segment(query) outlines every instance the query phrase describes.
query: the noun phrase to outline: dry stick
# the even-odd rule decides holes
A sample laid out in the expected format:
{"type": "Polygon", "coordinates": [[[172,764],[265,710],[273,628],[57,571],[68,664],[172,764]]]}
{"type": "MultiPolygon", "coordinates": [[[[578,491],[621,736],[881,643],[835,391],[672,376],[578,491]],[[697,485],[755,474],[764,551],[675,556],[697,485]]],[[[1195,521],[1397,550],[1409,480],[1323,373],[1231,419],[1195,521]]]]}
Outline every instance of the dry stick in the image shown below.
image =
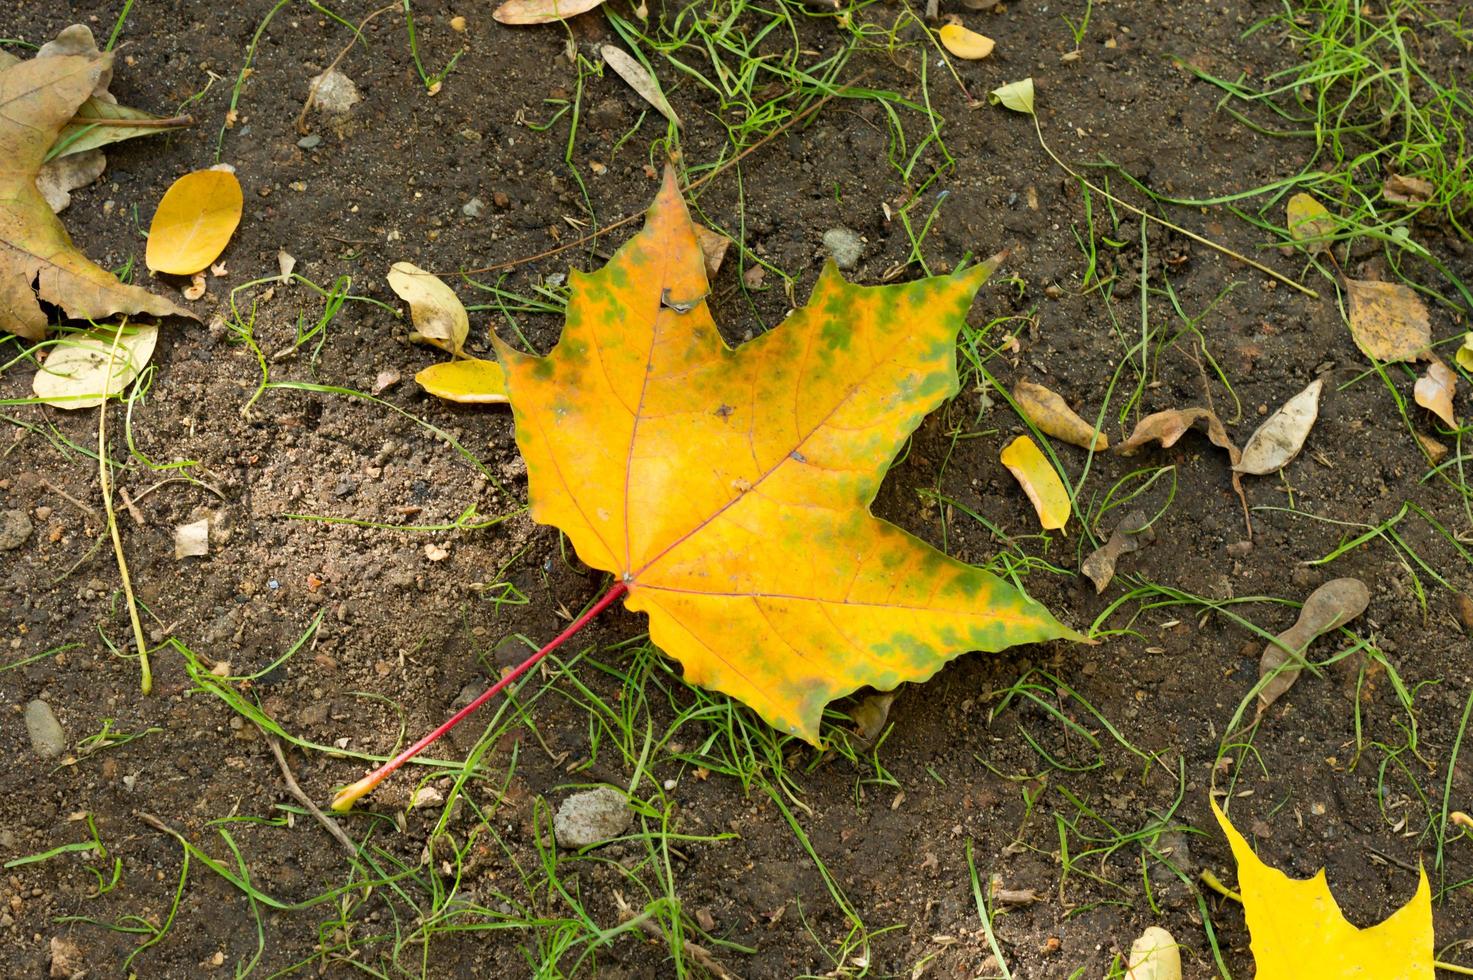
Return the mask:
{"type": "Polygon", "coordinates": [[[508,673],[489,689],[434,730],[365,777],[339,791],[332,800],[329,808],[344,813],[358,800],[369,793],[388,776],[453,728],[559,646],[627,592],[627,584],[619,582],[555,638],[508,673]]]}
{"type": "Polygon", "coordinates": [[[1118,205],[1146,219],[1154,222],[1254,268],[1270,277],[1318,300],[1319,296],[1316,291],[1242,254],[1128,203],[1087,180],[1062,161],[1048,145],[1044,139],[1036,113],[1029,111],[1029,115],[1034,123],[1040,145],[1058,166],[1089,189],[1118,205]]]}
{"type": "Polygon", "coordinates": [[[372,20],[383,13],[396,9],[400,4],[394,2],[371,12],[362,20],[354,31],[354,37],[338,54],[325,70],[314,80],[304,105],[295,123],[296,130],[305,136],[308,132],[305,122],[307,114],[315,103],[315,98],[318,90],[327,77],[335,70],[342,60],[361,39],[363,28],[372,20]]]}
{"type": "Polygon", "coordinates": [[[72,117],[70,123],[94,126],[104,126],[108,128],[180,128],[194,125],[195,119],[190,115],[179,115],[167,118],[151,118],[143,119],[113,118],[78,114],[72,117]]]}
{"type": "Polygon", "coordinates": [[[278,765],[288,790],[292,797],[305,807],[317,822],[333,836],[345,849],[350,857],[357,857],[358,849],[353,840],[336,821],[326,815],[301,788],[294,778],[278,739],[258,725],[278,765]]]}
{"type": "MultiPolygon", "coordinates": [[[[620,891],[613,892],[621,922],[633,923],[647,935],[654,940],[668,945],[668,939],[660,929],[651,919],[648,912],[636,914],[620,891]]],[[[684,952],[688,953],[698,966],[719,980],[740,980],[737,976],[725,967],[702,945],[685,940],[682,944],[684,952]]]]}
{"type": "Polygon", "coordinates": [[[126,322],[126,318],[117,328],[109,354],[103,387],[103,400],[99,407],[98,442],[99,478],[107,525],[112,541],[139,657],[141,674],[141,691],[145,696],[151,693],[152,679],[147,646],[123,549],[112,499],[112,490],[106,446],[107,399],[112,379],[116,353],[126,322]]]}
{"type": "MultiPolygon", "coordinates": [[[[687,185],[686,192],[692,192],[725,172],[746,157],[816,113],[826,104],[864,80],[871,72],[865,71],[842,89],[829,93],[813,105],[799,113],[725,163],[720,165],[687,185]]],[[[574,240],[533,255],[472,269],[443,273],[447,275],[471,275],[504,270],[544,259],[591,242],[610,232],[639,220],[644,216],[644,211],[627,216],[574,240]]]]}

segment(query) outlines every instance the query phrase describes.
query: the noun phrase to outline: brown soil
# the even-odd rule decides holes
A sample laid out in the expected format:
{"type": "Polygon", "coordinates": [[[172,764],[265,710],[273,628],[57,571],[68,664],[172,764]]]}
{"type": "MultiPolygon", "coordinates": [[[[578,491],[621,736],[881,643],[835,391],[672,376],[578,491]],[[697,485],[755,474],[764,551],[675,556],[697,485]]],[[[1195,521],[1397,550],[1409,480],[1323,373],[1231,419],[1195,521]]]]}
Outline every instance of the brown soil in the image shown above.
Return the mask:
{"type": "MultiPolygon", "coordinates": [[[[545,887],[545,860],[599,929],[618,925],[617,891],[639,908],[668,886],[719,959],[740,976],[990,974],[966,861],[1041,900],[997,915],[996,937],[1017,977],[1100,976],[1146,924],[1161,923],[1184,945],[1188,976],[1215,974],[1203,911],[1235,975],[1252,973],[1241,909],[1190,884],[1203,867],[1232,882],[1230,855],[1207,807],[1220,745],[1254,680],[1262,638],[1291,624],[1296,602],[1329,577],[1356,575],[1372,586],[1370,611],[1356,624],[1416,697],[1409,715],[1383,667],[1359,652],[1300,682],[1216,778],[1237,793],[1232,812],[1267,860],[1301,877],[1322,866],[1351,921],[1369,925],[1411,897],[1419,860],[1433,873],[1440,947],[1470,933],[1468,840],[1436,844],[1469,678],[1454,602],[1473,576],[1455,546],[1414,513],[1396,528],[1428,568],[1409,565],[1380,537],[1325,565],[1305,565],[1371,525],[1414,503],[1458,534],[1471,523],[1454,487],[1432,478],[1390,395],[1352,344],[1325,280],[1313,301],[1205,248],[1150,227],[1149,269],[1194,317],[1232,286],[1199,325],[1243,410],[1182,343],[1162,345],[1138,413],[1214,401],[1240,443],[1266,411],[1321,375],[1327,395],[1305,455],[1280,478],[1250,480],[1250,503],[1319,515],[1257,510],[1251,550],[1223,455],[1198,436],[1136,458],[1095,457],[1086,497],[1142,466],[1175,464],[1179,486],[1151,547],[1124,560],[1134,579],[1236,606],[1118,601],[1125,581],[1100,596],[1074,570],[1085,551],[1078,525],[1044,547],[1031,508],[996,457],[1021,426],[997,394],[974,384],[921,428],[876,501],[875,512],[977,564],[1005,549],[966,508],[1059,567],[1027,575],[1026,588],[1068,623],[1117,631],[1096,648],[1060,645],[961,658],[924,686],[901,690],[876,761],[861,765],[785,743],[791,799],[697,767],[712,725],[694,719],[658,742],[697,697],[633,644],[642,619],[616,610],[582,636],[588,655],[524,688],[525,720],[496,742],[446,830],[461,845],[476,836],[458,879],[439,877],[438,807],[407,811],[404,777],[345,823],[376,847],[376,872],[355,865],[312,820],[212,823],[228,817],[281,818],[294,805],[260,731],[192,682],[177,650],[156,650],[154,695],[140,697],[125,608],[99,508],[95,413],[11,406],[0,460],[0,509],[27,511],[36,532],[0,559],[0,617],[8,644],[0,673],[0,859],[85,840],[90,812],[109,856],[67,854],[0,873],[0,975],[45,976],[54,936],[73,941],[90,976],[114,976],[144,937],[97,924],[165,923],[180,882],[182,846],[139,816],[149,813],[286,905],[383,873],[413,876],[302,909],[259,906],[195,856],[168,934],[131,962],[138,977],[223,976],[265,944],[253,974],[515,976],[535,972],[655,978],[674,974],[667,946],[638,933],[557,956],[553,930],[489,929],[495,914],[453,918],[427,944],[413,937],[437,889],[459,889],[454,902],[573,920],[573,903],[545,887]],[[637,793],[681,835],[653,866],[639,840],[573,859],[546,844],[550,812],[575,784],[629,783],[635,769],[582,706],[592,696],[627,704],[626,671],[645,683],[655,743],[637,793]],[[147,736],[59,766],[32,753],[21,712],[36,697],[53,706],[73,744],[105,726],[147,736]],[[841,892],[872,938],[833,962],[852,924],[833,894],[841,892]],[[1080,853],[1146,827],[1148,839],[1080,859],[1080,853]],[[92,872],[117,858],[122,878],[102,896],[92,872]],[[784,816],[801,825],[833,888],[784,816]],[[999,693],[1026,679],[1036,700],[999,693]],[[1077,864],[1063,877],[1061,836],[1077,864]]],[[[347,29],[305,4],[289,4],[265,28],[222,151],[246,186],[246,215],[199,312],[207,327],[171,321],[153,358],[158,373],[130,419],[137,450],[156,461],[197,460],[192,484],[129,460],[113,414],[123,540],[153,643],[172,637],[239,676],[265,671],[307,633],[304,647],[251,682],[244,695],[295,737],[377,755],[429,728],[515,655],[505,638],[548,639],[605,584],[522,514],[487,529],[425,535],[286,518],[297,513],[428,524],[516,512],[526,492],[508,413],[438,403],[410,380],[434,359],[387,309],[353,301],[330,323],[322,349],[270,363],[271,378],[369,391],[383,371],[404,378],[381,398],[451,434],[481,465],[386,405],[327,393],[272,389],[241,414],[262,376],[256,359],[220,321],[232,286],[276,273],[279,248],[316,284],[351,275],[353,293],[394,304],[382,274],[397,259],[447,273],[531,255],[647,204],[658,127],[636,96],[612,74],[587,80],[572,157],[593,212],[564,160],[570,116],[536,130],[578,86],[559,27],[504,29],[482,4],[415,3],[421,56],[436,68],[467,47],[439,94],[425,96],[397,9],[377,18],[342,64],[365,98],[343,122],[309,117],[321,143],[303,150],[294,124],[311,78],[346,43],[347,29]],[[174,560],[171,528],[208,512],[218,520],[208,559],[174,560]],[[498,581],[520,589],[526,604],[493,603],[498,581]]],[[[1267,6],[1097,3],[1081,59],[1054,9],[1019,3],[966,20],[998,40],[993,58],[957,69],[974,94],[1032,73],[1044,131],[1064,160],[1110,159],[1162,193],[1208,197],[1300,171],[1312,147],[1257,135],[1215,108],[1218,94],[1172,62],[1188,57],[1224,76],[1261,76],[1297,58],[1267,32],[1241,36],[1267,6]]],[[[934,272],[1008,245],[1012,277],[985,288],[972,322],[1005,316],[1018,344],[987,365],[1002,385],[1029,377],[1095,411],[1124,349],[1099,290],[1081,291],[1079,189],[1046,158],[1025,118],[969,105],[931,54],[930,94],[956,165],[924,193],[947,195],[923,248],[934,272]]],[[[109,269],[140,259],[151,206],[180,173],[210,165],[244,54],[270,4],[137,3],[113,90],[124,103],[165,111],[193,97],[196,129],[112,148],[104,181],[77,194],[64,219],[80,247],[109,269]]],[[[824,230],[846,223],[868,239],[854,279],[877,283],[911,248],[879,203],[905,199],[876,102],[839,100],[702,189],[698,210],[794,277],[800,302],[820,271],[824,230]]],[[[733,341],[777,324],[790,305],[781,287],[747,291],[731,259],[714,284],[714,311],[733,341]]],[[[321,315],[322,299],[302,286],[242,290],[268,357],[321,315]]],[[[0,15],[0,34],[38,44],[76,20],[107,36],[117,3],[28,4],[0,15]]],[[[1126,345],[1139,330],[1140,227],[1126,214],[1103,252],[1126,345]]],[[[660,71],[686,122],[685,161],[713,163],[726,140],[711,93],[660,71]]],[[[1177,210],[1175,218],[1293,276],[1302,259],[1262,248],[1263,234],[1224,211],[1177,210]]],[[[876,52],[855,57],[841,76],[922,100],[916,63],[876,52]]],[[[361,761],[291,749],[294,776],[318,802],[363,771],[361,761]]],[[[523,295],[548,276],[600,264],[626,231],[597,245],[516,267],[501,285],[523,295]]],[[[561,328],[555,315],[516,314],[530,346],[546,351],[561,328]]],[[[1473,277],[1466,249],[1429,228],[1426,242],[1465,280],[1473,277]]],[[[473,350],[513,327],[495,308],[473,312],[473,350]]],[[[571,25],[581,51],[614,37],[595,13],[571,25]]],[[[832,51],[833,22],[802,16],[804,48],[832,51]]],[[[31,371],[20,365],[0,376],[0,397],[25,398],[31,371]]],[[[1453,767],[1450,807],[1471,803],[1467,769],[1453,767]]],[[[473,722],[439,753],[463,758],[481,730],[473,722]]],[[[1150,316],[1173,334],[1170,299],[1155,292],[1150,316]]],[[[897,8],[872,5],[858,16],[888,25],[897,8]]],[[[1463,329],[1436,307],[1437,338],[1463,329]]],[[[1064,446],[1061,457],[1076,475],[1085,456],[1064,446]]],[[[906,113],[911,147],[926,130],[906,113]]]]}

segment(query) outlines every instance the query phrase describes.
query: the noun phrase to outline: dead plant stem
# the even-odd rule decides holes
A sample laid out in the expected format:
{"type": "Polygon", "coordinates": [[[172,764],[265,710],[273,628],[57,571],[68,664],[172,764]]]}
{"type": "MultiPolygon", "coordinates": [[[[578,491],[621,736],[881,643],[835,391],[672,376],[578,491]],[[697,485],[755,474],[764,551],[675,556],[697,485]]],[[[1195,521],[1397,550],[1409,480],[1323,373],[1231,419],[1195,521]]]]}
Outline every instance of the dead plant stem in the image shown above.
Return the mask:
{"type": "Polygon", "coordinates": [[[98,457],[100,489],[106,517],[106,521],[113,545],[140,662],[141,690],[145,696],[151,693],[152,679],[147,646],[124,552],[112,497],[112,489],[106,439],[107,400],[109,396],[117,350],[127,322],[125,318],[117,327],[109,353],[107,366],[104,377],[102,402],[99,408],[98,435],[98,457]]]}

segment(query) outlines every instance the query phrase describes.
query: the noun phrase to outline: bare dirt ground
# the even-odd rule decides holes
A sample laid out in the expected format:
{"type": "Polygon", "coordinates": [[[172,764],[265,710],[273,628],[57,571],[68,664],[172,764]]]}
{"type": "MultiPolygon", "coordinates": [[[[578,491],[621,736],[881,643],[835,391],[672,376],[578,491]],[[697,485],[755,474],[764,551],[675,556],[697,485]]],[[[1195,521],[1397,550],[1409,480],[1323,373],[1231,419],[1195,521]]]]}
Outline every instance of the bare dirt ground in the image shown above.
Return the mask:
{"type": "MultiPolygon", "coordinates": [[[[96,414],[7,401],[0,439],[0,509],[25,512],[33,533],[0,557],[0,860],[98,839],[101,843],[0,872],[0,975],[47,976],[58,937],[89,976],[669,976],[711,969],[679,944],[695,941],[736,976],[1002,976],[974,900],[974,882],[1037,891],[1034,903],[995,908],[990,927],[1014,977],[1102,976],[1145,925],[1161,923],[1183,944],[1188,976],[1252,974],[1241,908],[1197,883],[1204,868],[1232,882],[1231,857],[1208,809],[1210,784],[1231,790],[1235,821],[1271,863],[1303,877],[1322,866],[1351,921],[1374,923],[1411,897],[1420,861],[1433,877],[1440,955],[1456,961],[1472,931],[1473,846],[1446,817],[1473,802],[1458,743],[1471,681],[1456,600],[1473,585],[1464,487],[1430,471],[1392,392],[1410,404],[1411,375],[1377,376],[1350,339],[1332,283],[1225,208],[1171,208],[1172,219],[1313,286],[1314,299],[1082,192],[1041,150],[1028,118],[967,101],[1006,81],[1035,76],[1041,128],[1064,161],[1112,164],[1162,195],[1205,198],[1259,186],[1305,169],[1313,141],[1267,136],[1241,123],[1177,58],[1222,77],[1260,78],[1301,56],[1272,31],[1244,33],[1271,5],[1095,3],[1079,56],[1055,4],[948,10],[998,41],[992,58],[947,69],[892,4],[866,5],[844,20],[803,7],[656,6],[647,29],[687,36],[693,17],[746,33],[777,25],[752,51],[811,65],[853,46],[830,80],[886,95],[839,97],[702,188],[694,209],[741,242],[713,283],[712,309],[733,343],[771,327],[808,294],[825,257],[824,232],[842,225],[864,237],[853,280],[920,276],[912,241],[933,273],[1011,247],[1005,272],[982,291],[964,342],[964,392],[921,427],[876,501],[875,512],[965,560],[1009,570],[1066,623],[1105,632],[1098,647],[1054,645],[960,658],[926,685],[901,689],[878,748],[854,748],[839,704],[828,754],[774,735],[737,705],[690,689],[645,640],[642,618],[612,610],[528,683],[433,751],[443,764],[402,776],[342,822],[358,847],[350,856],[299,806],[253,717],[282,733],[294,779],[320,804],[376,757],[428,729],[606,589],[550,529],[530,522],[509,412],[439,403],[411,381],[438,354],[410,343],[383,273],[399,259],[442,273],[473,309],[472,349],[488,357],[490,332],[546,352],[559,333],[560,276],[602,264],[628,228],[586,247],[463,280],[453,274],[531,256],[648,205],[664,155],[665,124],[592,53],[620,37],[603,14],[517,31],[492,22],[489,3],[415,2],[413,47],[399,6],[373,19],[340,65],[364,97],[346,116],[297,119],[309,87],[371,7],[141,0],[127,13],[113,92],[128,105],[195,114],[194,129],[113,147],[104,179],[77,194],[64,219],[79,246],[107,269],[140,260],[151,208],[177,175],[221,161],[233,164],[247,192],[244,218],[194,323],[168,322],[147,393],[110,417],[123,539],[154,650],[155,693],[143,698],[98,489],[96,414]],[[1172,466],[1149,490],[1157,537],[1102,596],[1076,571],[1092,546],[1079,527],[1046,537],[997,453],[1023,426],[996,388],[1029,378],[1063,392],[1118,440],[1146,412],[1211,402],[1240,443],[1266,413],[1319,376],[1327,393],[1305,454],[1280,476],[1250,480],[1251,545],[1223,455],[1195,434],[1170,449],[1090,458],[1078,509],[1102,537],[1124,511],[1101,509],[1129,473],[1172,466]],[[1371,585],[1369,612],[1315,655],[1328,660],[1250,728],[1259,651],[1315,586],[1340,575],[1371,585]],[[602,781],[630,791],[638,814],[626,840],[579,855],[551,844],[551,814],[572,790],[602,781]],[[35,755],[22,716],[33,698],[52,706],[70,743],[60,761],[35,755]],[[272,283],[282,249],[323,292],[342,281],[351,297],[305,345],[294,341],[326,316],[322,291],[272,283]],[[176,561],[171,529],[204,515],[214,523],[209,557],[176,561]],[[418,778],[457,802],[408,808],[418,778]],[[433,75],[461,54],[430,96],[414,59],[433,75]]],[[[655,71],[686,124],[679,150],[692,177],[731,155],[742,108],[659,58],[655,71]]],[[[37,45],[76,21],[107,37],[120,4],[23,2],[0,13],[0,35],[37,45]]],[[[1458,277],[1473,278],[1467,243],[1429,226],[1420,239],[1458,277]]],[[[33,366],[5,339],[0,398],[26,399],[33,366]]],[[[1462,333],[1455,311],[1433,305],[1435,338],[1462,333]]],[[[1451,45],[1438,64],[1469,78],[1473,55],[1451,45]]],[[[1084,474],[1085,453],[1058,447],[1072,480],[1084,474]]],[[[1378,260],[1371,245],[1351,251],[1347,272],[1378,260]]],[[[1118,170],[1089,171],[1127,194],[1118,170]]]]}

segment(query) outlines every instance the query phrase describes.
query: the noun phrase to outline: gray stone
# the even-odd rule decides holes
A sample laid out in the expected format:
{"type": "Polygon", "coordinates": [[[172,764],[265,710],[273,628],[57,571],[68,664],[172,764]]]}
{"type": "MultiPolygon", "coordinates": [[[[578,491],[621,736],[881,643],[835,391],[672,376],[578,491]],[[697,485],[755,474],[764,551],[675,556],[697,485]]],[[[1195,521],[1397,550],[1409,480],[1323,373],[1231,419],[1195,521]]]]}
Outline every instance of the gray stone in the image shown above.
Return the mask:
{"type": "Polygon", "coordinates": [[[847,271],[854,269],[859,263],[863,253],[863,242],[859,234],[843,226],[838,226],[825,232],[823,236],[823,246],[833,259],[839,269],[847,271]]]}
{"type": "Polygon", "coordinates": [[[44,701],[37,699],[28,703],[25,712],[25,721],[33,750],[43,758],[53,758],[59,756],[65,749],[67,745],[66,735],[52,708],[44,701]]]}
{"type": "Polygon", "coordinates": [[[469,218],[473,219],[479,217],[483,211],[485,206],[483,202],[478,198],[473,198],[461,208],[462,214],[469,218]]]}
{"type": "Polygon", "coordinates": [[[313,133],[302,138],[297,141],[297,146],[302,149],[309,150],[314,148],[321,144],[322,139],[319,134],[313,133]]]}
{"type": "Polygon", "coordinates": [[[18,548],[28,540],[33,530],[33,525],[27,513],[22,510],[7,510],[0,513],[0,551],[6,551],[18,548]]]}
{"type": "Polygon", "coordinates": [[[323,112],[333,115],[342,115],[348,113],[362,98],[356,85],[349,77],[338,71],[332,70],[314,78],[311,84],[315,86],[314,107],[323,112]]]}
{"type": "Polygon", "coordinates": [[[554,829],[558,845],[567,849],[575,849],[602,844],[622,834],[629,828],[633,816],[624,794],[609,786],[601,786],[594,789],[573,794],[563,801],[555,814],[554,829]]]}

